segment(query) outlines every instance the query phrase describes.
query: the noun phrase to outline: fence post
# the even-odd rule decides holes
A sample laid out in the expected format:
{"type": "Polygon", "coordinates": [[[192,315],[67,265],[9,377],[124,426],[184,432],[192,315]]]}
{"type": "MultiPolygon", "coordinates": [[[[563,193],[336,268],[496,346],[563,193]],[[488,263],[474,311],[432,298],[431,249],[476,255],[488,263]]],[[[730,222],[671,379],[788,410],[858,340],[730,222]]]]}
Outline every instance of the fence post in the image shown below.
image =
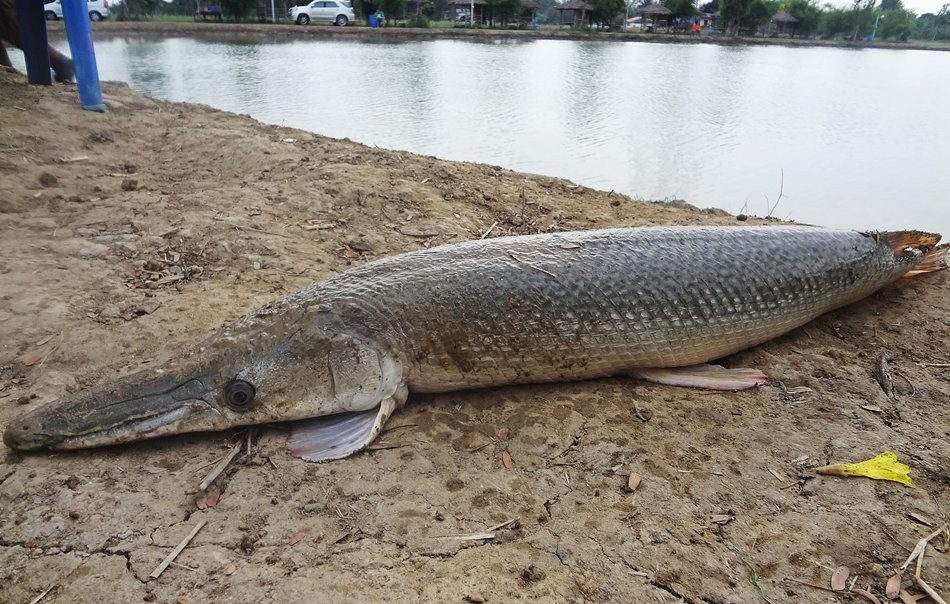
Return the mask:
{"type": "Polygon", "coordinates": [[[95,111],[105,111],[105,106],[102,100],[99,78],[92,39],[92,33],[86,0],[61,0],[66,31],[75,71],[76,79],[79,90],[80,103],[84,109],[95,111]]]}

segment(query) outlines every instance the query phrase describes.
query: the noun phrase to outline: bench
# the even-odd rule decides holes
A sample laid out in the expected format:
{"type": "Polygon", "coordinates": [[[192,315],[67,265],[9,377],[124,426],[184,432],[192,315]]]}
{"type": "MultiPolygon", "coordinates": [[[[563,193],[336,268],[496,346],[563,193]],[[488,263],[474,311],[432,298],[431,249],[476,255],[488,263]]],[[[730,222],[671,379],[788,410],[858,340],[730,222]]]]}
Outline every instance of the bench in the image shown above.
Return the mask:
{"type": "Polygon", "coordinates": [[[223,14],[219,11],[200,10],[195,12],[194,17],[194,21],[215,21],[223,24],[223,14]]]}

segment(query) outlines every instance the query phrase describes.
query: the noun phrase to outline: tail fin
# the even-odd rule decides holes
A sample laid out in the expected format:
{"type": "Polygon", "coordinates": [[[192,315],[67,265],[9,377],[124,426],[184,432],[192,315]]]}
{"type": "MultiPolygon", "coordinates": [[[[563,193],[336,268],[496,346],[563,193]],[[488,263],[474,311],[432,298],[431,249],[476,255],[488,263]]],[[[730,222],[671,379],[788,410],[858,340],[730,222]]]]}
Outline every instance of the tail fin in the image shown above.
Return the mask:
{"type": "Polygon", "coordinates": [[[872,236],[877,240],[885,242],[890,248],[896,252],[900,252],[909,248],[919,250],[925,253],[938,244],[941,238],[940,234],[917,231],[895,231],[891,232],[882,232],[872,233],[872,236]]]}
{"type": "Polygon", "coordinates": [[[934,247],[926,252],[922,259],[903,276],[903,278],[910,278],[920,274],[944,270],[948,268],[947,261],[947,255],[950,250],[950,243],[934,247]]]}
{"type": "Polygon", "coordinates": [[[950,249],[950,244],[937,245],[941,238],[940,234],[917,231],[896,231],[892,232],[878,232],[868,234],[876,240],[885,244],[898,256],[909,253],[922,254],[916,264],[909,269],[895,284],[900,285],[905,284],[917,275],[943,270],[948,268],[946,261],[947,254],[950,249]]]}

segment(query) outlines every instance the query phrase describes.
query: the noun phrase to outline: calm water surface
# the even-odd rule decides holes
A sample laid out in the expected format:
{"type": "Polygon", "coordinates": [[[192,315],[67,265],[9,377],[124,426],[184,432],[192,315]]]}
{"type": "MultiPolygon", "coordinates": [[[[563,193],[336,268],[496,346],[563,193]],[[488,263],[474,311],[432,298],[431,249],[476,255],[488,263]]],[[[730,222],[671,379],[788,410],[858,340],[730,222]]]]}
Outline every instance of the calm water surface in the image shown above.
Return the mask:
{"type": "Polygon", "coordinates": [[[765,215],[778,197],[784,176],[784,193],[774,215],[814,224],[883,229],[914,227],[941,230],[950,237],[950,79],[950,53],[943,52],[552,41],[505,42],[427,41],[387,42],[331,41],[248,42],[179,38],[106,38],[95,41],[101,78],[126,81],[139,92],[169,100],[198,102],[275,123],[379,146],[567,178],[582,184],[651,199],[685,199],[694,204],[765,215]]]}

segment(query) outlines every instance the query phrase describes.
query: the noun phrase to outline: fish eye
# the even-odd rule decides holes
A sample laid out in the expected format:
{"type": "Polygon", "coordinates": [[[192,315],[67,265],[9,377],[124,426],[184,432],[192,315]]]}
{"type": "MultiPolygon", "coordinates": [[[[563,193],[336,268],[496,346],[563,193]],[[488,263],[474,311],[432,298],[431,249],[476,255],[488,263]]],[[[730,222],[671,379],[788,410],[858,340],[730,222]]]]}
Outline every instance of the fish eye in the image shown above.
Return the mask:
{"type": "Polygon", "coordinates": [[[236,379],[229,382],[225,389],[225,400],[227,405],[235,411],[243,411],[249,409],[254,401],[256,390],[253,384],[244,380],[236,379]]]}

